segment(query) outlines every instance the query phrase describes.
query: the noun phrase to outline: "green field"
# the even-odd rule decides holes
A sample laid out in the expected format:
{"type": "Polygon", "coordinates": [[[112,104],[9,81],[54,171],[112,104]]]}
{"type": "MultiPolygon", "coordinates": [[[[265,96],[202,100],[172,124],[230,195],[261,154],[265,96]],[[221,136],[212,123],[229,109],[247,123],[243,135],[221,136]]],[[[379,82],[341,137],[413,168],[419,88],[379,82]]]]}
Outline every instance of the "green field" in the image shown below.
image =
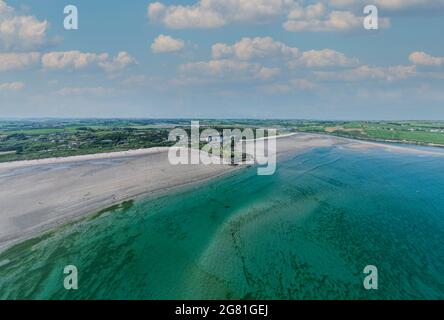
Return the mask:
{"type": "MultiPolygon", "coordinates": [[[[137,119],[133,120],[125,119],[40,119],[30,120],[0,120],[0,162],[58,157],[129,150],[143,148],[173,145],[168,140],[168,135],[172,128],[180,127],[190,131],[190,120],[182,119],[137,119]]],[[[375,141],[389,141],[427,145],[444,146],[444,121],[329,121],[295,120],[215,120],[200,120],[201,129],[212,128],[220,132],[224,129],[267,128],[276,128],[279,133],[306,132],[326,134],[350,138],[375,141]]]]}
{"type": "Polygon", "coordinates": [[[77,155],[118,151],[169,145],[168,138],[169,130],[162,128],[149,128],[143,129],[137,128],[137,123],[120,120],[78,120],[66,121],[58,120],[36,121],[7,121],[0,122],[0,162],[16,160],[24,160],[77,155]]]}
{"type": "Polygon", "coordinates": [[[422,144],[443,145],[444,147],[444,122],[420,122],[413,121],[409,122],[355,122],[337,123],[333,126],[324,125],[322,128],[323,132],[339,136],[347,137],[366,140],[387,141],[394,141],[406,143],[422,144]]]}

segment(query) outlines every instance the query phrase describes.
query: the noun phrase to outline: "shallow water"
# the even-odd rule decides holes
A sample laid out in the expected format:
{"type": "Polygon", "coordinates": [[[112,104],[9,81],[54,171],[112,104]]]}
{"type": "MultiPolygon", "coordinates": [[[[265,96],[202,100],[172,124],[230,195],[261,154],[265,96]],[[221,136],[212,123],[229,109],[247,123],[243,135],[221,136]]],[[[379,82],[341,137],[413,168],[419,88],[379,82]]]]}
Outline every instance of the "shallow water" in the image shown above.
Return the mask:
{"type": "Polygon", "coordinates": [[[317,149],[294,157],[279,164],[276,175],[265,177],[258,176],[253,168],[166,196],[126,204],[26,242],[0,254],[0,298],[77,299],[341,299],[444,299],[444,157],[392,153],[380,150],[354,151],[336,147],[317,149]],[[63,288],[63,267],[74,264],[79,269],[79,291],[68,291],[63,288]],[[376,265],[379,272],[379,290],[368,291],[363,288],[363,270],[366,265],[376,265]]]}

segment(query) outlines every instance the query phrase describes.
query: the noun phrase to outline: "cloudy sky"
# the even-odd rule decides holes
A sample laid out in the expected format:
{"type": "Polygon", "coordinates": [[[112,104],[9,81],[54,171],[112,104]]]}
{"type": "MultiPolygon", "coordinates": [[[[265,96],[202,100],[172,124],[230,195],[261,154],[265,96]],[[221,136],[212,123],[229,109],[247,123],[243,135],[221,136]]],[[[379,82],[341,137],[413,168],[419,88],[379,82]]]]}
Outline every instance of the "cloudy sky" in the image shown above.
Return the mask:
{"type": "Polygon", "coordinates": [[[245,118],[385,119],[444,119],[444,0],[191,0],[129,1],[71,0],[65,3],[60,0],[0,0],[0,117],[127,117],[245,118]],[[365,30],[363,26],[363,9],[368,4],[375,4],[379,10],[379,30],[365,30]],[[79,11],[79,30],[65,30],[63,8],[69,4],[75,4],[79,11]]]}

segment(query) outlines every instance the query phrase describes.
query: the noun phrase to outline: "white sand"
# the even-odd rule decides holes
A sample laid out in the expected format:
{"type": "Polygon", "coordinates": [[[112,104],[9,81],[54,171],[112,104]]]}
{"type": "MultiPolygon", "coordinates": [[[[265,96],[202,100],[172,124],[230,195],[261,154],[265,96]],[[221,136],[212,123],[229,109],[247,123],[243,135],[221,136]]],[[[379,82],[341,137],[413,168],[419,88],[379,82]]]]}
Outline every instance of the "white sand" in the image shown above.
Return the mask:
{"type": "Polygon", "coordinates": [[[198,165],[170,165],[168,159],[168,151],[158,151],[130,154],[126,153],[105,158],[101,155],[95,156],[85,156],[80,159],[49,159],[45,161],[9,164],[0,169],[0,249],[37,234],[42,231],[47,229],[97,211],[117,203],[145,194],[151,194],[157,192],[165,192],[172,188],[207,179],[235,170],[235,168],[225,165],[214,165],[210,166],[198,165]]]}
{"type": "Polygon", "coordinates": [[[11,162],[0,163],[0,170],[5,169],[12,169],[16,168],[34,166],[50,164],[57,164],[83,161],[105,159],[118,158],[145,155],[168,151],[168,147],[154,147],[156,148],[139,149],[126,151],[94,154],[65,157],[53,158],[49,158],[34,160],[15,161],[11,162]]]}
{"type": "MultiPolygon", "coordinates": [[[[354,149],[358,149],[381,148],[392,152],[407,153],[427,155],[444,156],[444,149],[438,149],[437,147],[428,149],[417,149],[418,145],[406,145],[404,146],[400,145],[396,145],[388,143],[382,143],[376,142],[347,139],[350,143],[347,147],[354,149]]],[[[429,145],[425,147],[430,147],[429,145]]]]}
{"type": "MultiPolygon", "coordinates": [[[[169,163],[167,148],[154,148],[133,151],[62,158],[14,162],[0,164],[0,251],[18,242],[36,235],[51,228],[96,212],[111,205],[143,195],[158,194],[185,185],[202,181],[232,172],[240,168],[226,165],[180,165],[174,166],[169,163]]],[[[298,134],[277,139],[278,157],[315,147],[329,146],[338,144],[354,148],[373,147],[373,145],[352,140],[323,135],[307,134],[298,134]]],[[[383,143],[381,147],[389,147],[383,143]]]]}

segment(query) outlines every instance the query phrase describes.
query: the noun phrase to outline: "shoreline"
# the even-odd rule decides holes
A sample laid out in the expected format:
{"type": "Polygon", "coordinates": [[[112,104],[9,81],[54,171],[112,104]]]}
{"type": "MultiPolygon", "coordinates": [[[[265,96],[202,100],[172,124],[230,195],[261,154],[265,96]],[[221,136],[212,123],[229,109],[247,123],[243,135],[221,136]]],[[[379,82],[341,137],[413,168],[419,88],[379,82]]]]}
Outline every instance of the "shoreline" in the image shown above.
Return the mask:
{"type": "Polygon", "coordinates": [[[186,182],[185,183],[159,189],[148,192],[143,192],[139,194],[135,194],[125,197],[120,198],[118,202],[112,202],[105,207],[100,205],[95,211],[86,211],[75,216],[66,217],[62,217],[58,220],[51,223],[46,223],[39,228],[31,231],[29,233],[8,241],[2,242],[0,240],[0,254],[4,253],[15,246],[27,241],[50,234],[71,224],[79,223],[96,215],[110,211],[113,207],[122,205],[124,203],[130,201],[138,201],[147,200],[163,197],[175,192],[184,192],[187,190],[218,178],[220,178],[234,174],[239,170],[245,167],[233,167],[232,170],[220,173],[212,176],[204,177],[198,180],[186,182]]]}
{"type": "Polygon", "coordinates": [[[15,245],[70,223],[79,221],[104,209],[126,201],[152,197],[158,197],[183,188],[192,187],[213,179],[233,173],[241,168],[225,165],[210,166],[190,165],[171,166],[167,160],[167,150],[144,150],[130,155],[117,153],[108,158],[86,157],[78,158],[73,163],[72,158],[60,161],[32,164],[26,163],[28,171],[20,172],[24,165],[13,166],[12,170],[18,170],[18,174],[6,175],[1,174],[12,168],[0,168],[0,184],[4,181],[16,181],[20,187],[20,191],[13,187],[13,191],[0,189],[0,253],[15,245]],[[35,190],[34,184],[27,185],[29,180],[38,183],[43,180],[43,190],[35,190]],[[103,160],[95,164],[94,160],[103,160]],[[66,180],[65,184],[57,180],[66,180]],[[23,203],[18,201],[24,199],[23,203]]]}
{"type": "MultiPolygon", "coordinates": [[[[0,170],[5,169],[13,169],[36,166],[42,165],[59,164],[88,161],[114,159],[130,157],[147,155],[156,153],[167,152],[170,147],[150,147],[152,148],[134,149],[123,151],[119,151],[78,155],[63,157],[57,157],[37,159],[23,160],[0,162],[0,170]]],[[[412,150],[410,147],[425,147],[438,148],[444,150],[444,145],[429,143],[418,143],[407,141],[388,140],[368,139],[362,139],[350,137],[340,136],[325,133],[305,132],[296,132],[293,133],[278,135],[276,140],[299,135],[309,135],[329,137],[349,141],[389,148],[407,149],[412,150]]],[[[259,140],[266,140],[268,137],[251,140],[245,140],[248,142],[259,140]]]]}
{"type": "MultiPolygon", "coordinates": [[[[47,159],[12,162],[0,164],[0,185],[9,187],[0,189],[0,253],[13,246],[68,223],[82,219],[114,205],[127,201],[150,197],[157,197],[188,186],[192,186],[233,173],[247,166],[215,165],[171,165],[167,157],[169,148],[161,147],[120,152],[47,159]]],[[[287,135],[277,138],[281,141],[292,138],[287,135]]],[[[204,152],[199,150],[191,150],[191,152],[204,152]]]]}
{"type": "MultiPolygon", "coordinates": [[[[170,165],[167,158],[168,148],[151,148],[115,153],[46,159],[47,161],[36,160],[15,162],[0,165],[0,184],[8,188],[0,188],[0,253],[15,245],[72,222],[77,222],[102,210],[129,200],[136,200],[162,196],[180,189],[190,187],[231,174],[248,166],[212,165],[170,165]]],[[[299,153],[318,147],[341,146],[359,151],[374,147],[381,147],[390,151],[444,155],[443,153],[408,148],[319,134],[296,133],[277,137],[277,160],[287,155],[299,153]]]]}
{"type": "Polygon", "coordinates": [[[306,133],[315,134],[326,135],[341,138],[348,139],[365,142],[378,143],[399,144],[401,144],[407,146],[412,146],[412,147],[416,146],[431,147],[440,148],[444,150],[444,144],[429,143],[423,142],[419,142],[404,140],[395,140],[385,139],[369,138],[363,139],[365,138],[350,137],[325,133],[310,132],[306,132],[300,131],[302,133],[306,133]]]}
{"type": "MultiPolygon", "coordinates": [[[[172,147],[150,147],[152,148],[134,149],[123,151],[119,151],[99,153],[80,155],[61,157],[57,157],[37,159],[23,160],[0,162],[0,170],[5,169],[13,169],[33,166],[68,163],[74,162],[100,160],[109,159],[130,157],[147,155],[155,153],[167,152],[172,147]]],[[[300,133],[291,133],[275,136],[279,139],[290,137],[300,133]]],[[[245,140],[248,142],[259,140],[266,140],[268,137],[251,140],[245,140]]]]}
{"type": "Polygon", "coordinates": [[[444,149],[439,146],[428,145],[424,145],[408,143],[401,143],[394,141],[383,141],[363,140],[361,139],[344,137],[321,133],[307,133],[310,135],[329,137],[335,138],[342,141],[350,143],[347,147],[353,149],[363,149],[371,147],[382,148],[388,151],[401,152],[407,153],[422,154],[427,154],[431,155],[444,156],[444,149]],[[435,148],[440,151],[426,150],[421,150],[416,148],[421,147],[435,148]]]}
{"type": "Polygon", "coordinates": [[[105,159],[122,158],[129,157],[140,156],[168,151],[169,147],[151,147],[153,148],[137,149],[122,151],[100,153],[80,155],[64,157],[58,157],[37,159],[12,161],[4,162],[0,163],[0,170],[5,169],[11,169],[34,166],[54,164],[58,164],[75,162],[86,161],[101,160],[105,159]]]}

